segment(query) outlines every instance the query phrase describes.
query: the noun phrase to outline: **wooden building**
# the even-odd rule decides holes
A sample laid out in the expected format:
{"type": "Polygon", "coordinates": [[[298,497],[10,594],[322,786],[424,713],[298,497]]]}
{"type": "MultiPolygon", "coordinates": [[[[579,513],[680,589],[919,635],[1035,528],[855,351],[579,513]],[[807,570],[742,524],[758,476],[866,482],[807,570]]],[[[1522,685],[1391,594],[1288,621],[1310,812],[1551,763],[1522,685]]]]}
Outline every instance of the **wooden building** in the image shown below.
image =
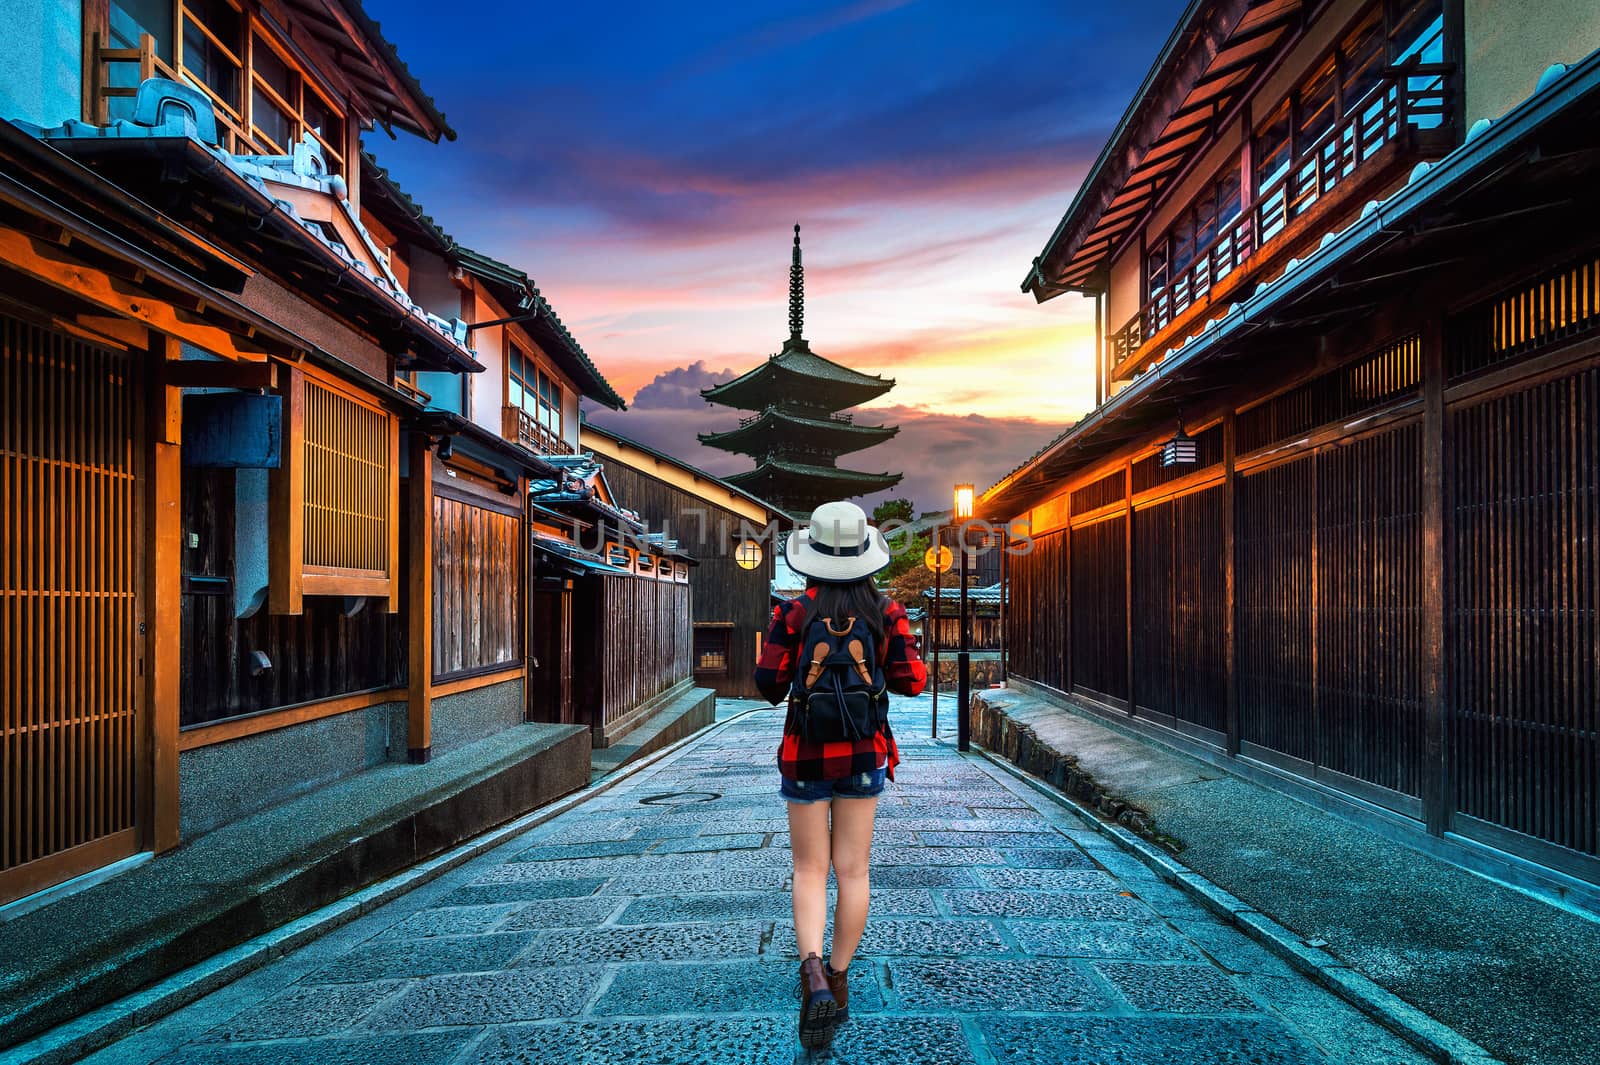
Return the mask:
{"type": "Polygon", "coordinates": [[[779,535],[793,524],[788,515],[745,491],[678,460],[590,422],[583,423],[582,446],[603,463],[606,478],[638,512],[652,533],[674,539],[697,560],[688,577],[692,591],[692,670],[695,683],[726,697],[754,698],[759,695],[753,684],[754,667],[771,615],[769,592],[779,535]]]}
{"type": "Polygon", "coordinates": [[[1600,640],[1595,529],[1600,526],[1600,224],[1591,200],[1600,160],[1600,10],[1571,0],[1529,6],[1483,0],[1206,0],[1191,7],[1023,284],[1041,301],[1072,291],[1093,299],[1106,329],[1097,354],[1099,401],[1094,411],[982,496],[979,512],[1031,535],[1031,552],[1010,556],[1009,674],[1242,771],[1406,827],[1420,846],[1517,876],[1503,852],[1534,860],[1544,883],[1600,880],[1600,640]]]}
{"type": "MultiPolygon", "coordinates": [[[[585,452],[562,459],[557,476],[531,485],[536,558],[530,597],[536,643],[530,654],[530,708],[535,720],[574,722],[589,726],[595,748],[608,747],[671,706],[708,723],[714,714],[714,693],[694,687],[692,655],[690,572],[697,561],[669,537],[649,532],[638,511],[621,506],[601,463],[585,452]]],[[[582,427],[581,445],[588,447],[587,425],[582,427]]]]}
{"type": "Polygon", "coordinates": [[[58,25],[36,43],[39,63],[0,80],[0,423],[0,903],[180,840],[385,761],[420,760],[535,716],[526,682],[530,581],[541,573],[527,488],[578,449],[578,397],[622,405],[524,274],[457,246],[360,151],[360,132],[378,125],[435,140],[454,133],[358,4],[343,0],[71,5],[22,0],[24,22],[58,25]]]}

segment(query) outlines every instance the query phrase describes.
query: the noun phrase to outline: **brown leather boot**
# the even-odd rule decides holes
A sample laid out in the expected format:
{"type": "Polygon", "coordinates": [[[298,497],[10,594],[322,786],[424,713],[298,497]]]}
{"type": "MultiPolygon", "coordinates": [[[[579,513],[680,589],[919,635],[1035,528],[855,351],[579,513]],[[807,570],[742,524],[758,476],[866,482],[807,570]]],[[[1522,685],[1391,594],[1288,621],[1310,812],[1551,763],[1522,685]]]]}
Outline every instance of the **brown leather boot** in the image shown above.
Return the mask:
{"type": "Polygon", "coordinates": [[[799,974],[801,1005],[799,1020],[799,1041],[804,1049],[820,1049],[831,1045],[838,1011],[838,1004],[833,994],[824,964],[817,954],[812,953],[801,963],[799,974]]]}
{"type": "Polygon", "coordinates": [[[848,1022],[849,1017],[848,994],[848,968],[842,972],[834,971],[830,965],[825,963],[825,972],[830,989],[838,1005],[836,1020],[836,1025],[842,1025],[848,1022]]]}

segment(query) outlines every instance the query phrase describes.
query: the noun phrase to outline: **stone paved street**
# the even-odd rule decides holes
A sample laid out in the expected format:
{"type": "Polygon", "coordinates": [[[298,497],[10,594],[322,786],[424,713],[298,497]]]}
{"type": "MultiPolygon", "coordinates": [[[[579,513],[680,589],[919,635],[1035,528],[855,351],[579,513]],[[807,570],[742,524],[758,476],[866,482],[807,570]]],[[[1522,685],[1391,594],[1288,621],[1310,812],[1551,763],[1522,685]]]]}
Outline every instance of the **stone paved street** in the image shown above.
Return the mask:
{"type": "MultiPolygon", "coordinates": [[[[649,1062],[764,1063],[794,1061],[794,937],[789,917],[787,828],[771,759],[782,718],[775,710],[737,718],[610,791],[91,1057],[94,1065],[312,1065],[649,1062]]],[[[1391,1035],[1153,877],[1146,868],[983,762],[929,739],[928,701],[898,700],[894,716],[905,760],[881,804],[874,859],[873,916],[852,973],[852,1023],[840,1030],[832,1061],[941,1065],[969,1062],[1068,1065],[1407,1063],[1424,1060],[1391,1035]]]]}

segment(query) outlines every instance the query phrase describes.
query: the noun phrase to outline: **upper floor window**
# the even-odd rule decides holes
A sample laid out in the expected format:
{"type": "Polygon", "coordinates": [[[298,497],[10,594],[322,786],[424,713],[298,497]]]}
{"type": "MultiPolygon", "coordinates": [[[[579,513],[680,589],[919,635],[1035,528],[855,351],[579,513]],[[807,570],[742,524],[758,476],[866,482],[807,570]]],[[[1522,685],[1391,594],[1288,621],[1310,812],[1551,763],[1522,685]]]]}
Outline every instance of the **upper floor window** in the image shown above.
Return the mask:
{"type": "Polygon", "coordinates": [[[1422,69],[1403,86],[1385,76],[1403,64],[1440,64],[1443,59],[1442,0],[1385,0],[1366,11],[1332,49],[1314,64],[1298,85],[1256,128],[1252,149],[1254,193],[1261,219],[1259,242],[1271,239],[1293,219],[1316,203],[1329,187],[1399,135],[1397,103],[1404,89],[1408,124],[1427,129],[1443,123],[1443,73],[1422,69]]]}
{"type": "Polygon", "coordinates": [[[241,83],[245,54],[244,15],[226,0],[182,0],[182,51],[179,68],[189,79],[221,105],[237,120],[242,112],[241,83]]]}
{"type": "Polygon", "coordinates": [[[513,344],[509,347],[509,387],[510,405],[521,409],[533,417],[536,423],[558,438],[562,435],[562,388],[552,375],[513,344]]]}
{"type": "Polygon", "coordinates": [[[253,139],[270,151],[287,155],[305,134],[310,134],[320,145],[331,172],[342,171],[344,128],[342,118],[311,84],[258,33],[253,36],[251,118],[253,139]]]}
{"type": "Polygon", "coordinates": [[[1235,164],[1225,170],[1205,186],[1161,238],[1146,248],[1147,299],[1157,299],[1170,290],[1176,305],[1168,313],[1175,313],[1197,296],[1208,290],[1211,283],[1226,276],[1236,264],[1235,236],[1232,225],[1240,216],[1242,208],[1242,189],[1240,168],[1235,164]]]}
{"type": "Polygon", "coordinates": [[[89,109],[90,119],[102,122],[132,116],[133,90],[141,77],[154,73],[182,80],[203,92],[211,101],[225,150],[241,153],[288,154],[307,133],[320,144],[330,173],[346,172],[346,120],[344,112],[290,56],[270,27],[233,0],[112,0],[107,11],[106,42],[115,50],[134,50],[138,55],[103,56],[95,65],[100,82],[89,109]]]}

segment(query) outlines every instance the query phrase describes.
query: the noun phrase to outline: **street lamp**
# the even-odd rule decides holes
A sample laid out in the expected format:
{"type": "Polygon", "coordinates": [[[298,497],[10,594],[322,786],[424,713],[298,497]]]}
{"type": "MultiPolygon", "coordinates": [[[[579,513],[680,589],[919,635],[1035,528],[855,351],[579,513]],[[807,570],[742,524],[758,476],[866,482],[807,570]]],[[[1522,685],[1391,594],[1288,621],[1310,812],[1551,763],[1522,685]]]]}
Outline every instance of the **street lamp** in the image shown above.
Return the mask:
{"type": "Polygon", "coordinates": [[[960,555],[960,599],[959,616],[960,638],[957,663],[958,681],[958,751],[970,750],[970,635],[968,627],[968,574],[969,558],[966,524],[973,516],[974,486],[969,483],[955,486],[954,505],[954,518],[957,524],[960,555]]]}

